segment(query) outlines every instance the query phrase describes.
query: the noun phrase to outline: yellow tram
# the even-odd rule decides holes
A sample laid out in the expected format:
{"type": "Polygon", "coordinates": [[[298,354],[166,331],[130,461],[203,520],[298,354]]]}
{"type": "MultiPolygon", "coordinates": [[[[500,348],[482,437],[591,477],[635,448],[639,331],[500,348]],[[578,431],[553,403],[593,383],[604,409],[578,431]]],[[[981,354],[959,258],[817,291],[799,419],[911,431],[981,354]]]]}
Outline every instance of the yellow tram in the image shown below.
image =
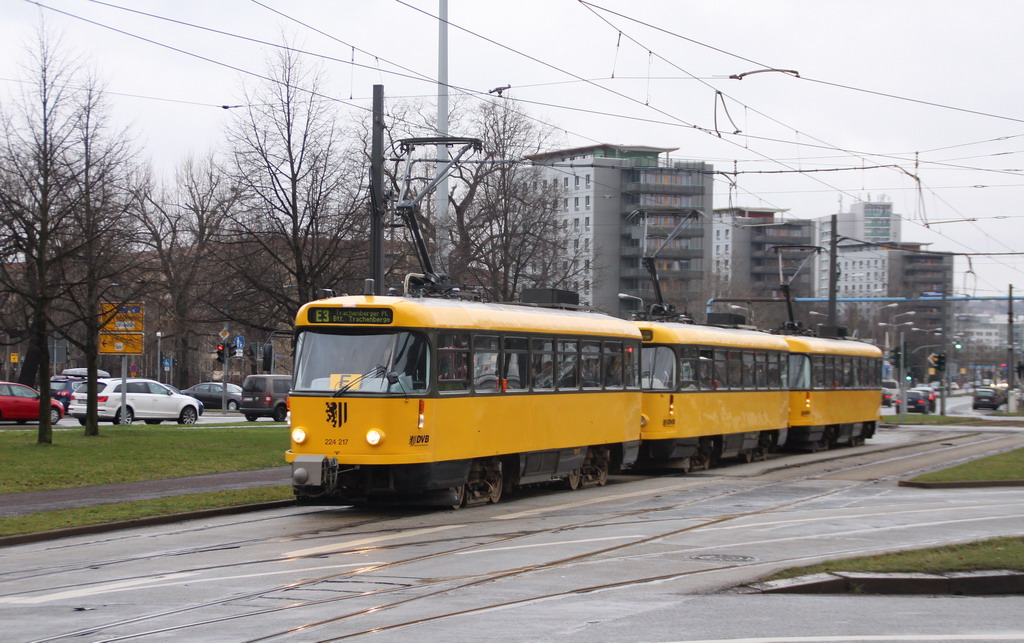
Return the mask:
{"type": "Polygon", "coordinates": [[[784,442],[789,419],[786,374],[789,346],[783,337],[757,331],[679,323],[637,322],[643,337],[641,384],[643,392],[643,407],[641,463],[656,466],[681,466],[685,468],[705,468],[721,458],[740,457],[749,461],[784,442]]]}
{"type": "Polygon", "coordinates": [[[879,347],[856,341],[792,335],[784,336],[790,351],[789,380],[789,408],[790,442],[795,446],[808,449],[827,448],[836,444],[856,445],[873,436],[880,416],[880,402],[882,353],[879,347]]]}
{"type": "Polygon", "coordinates": [[[481,303],[437,298],[414,298],[366,295],[333,298],[307,303],[297,313],[293,388],[290,394],[291,446],[287,453],[296,497],[310,501],[357,503],[407,496],[433,504],[460,506],[468,499],[495,502],[519,485],[561,479],[570,489],[589,482],[603,485],[609,473],[636,461],[640,441],[639,329],[631,322],[600,314],[515,305],[481,303]]]}

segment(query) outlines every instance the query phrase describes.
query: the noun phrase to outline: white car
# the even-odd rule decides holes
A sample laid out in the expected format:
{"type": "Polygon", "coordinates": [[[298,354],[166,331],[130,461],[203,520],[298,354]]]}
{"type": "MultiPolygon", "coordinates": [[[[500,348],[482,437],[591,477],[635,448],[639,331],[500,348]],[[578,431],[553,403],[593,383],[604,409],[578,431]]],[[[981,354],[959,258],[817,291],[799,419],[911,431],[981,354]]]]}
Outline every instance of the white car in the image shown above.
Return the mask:
{"type": "MultiPolygon", "coordinates": [[[[181,394],[158,382],[148,379],[130,378],[126,380],[126,410],[124,421],[120,418],[122,381],[120,378],[99,378],[97,382],[97,400],[98,419],[102,421],[110,421],[116,424],[129,424],[138,419],[144,420],[147,424],[158,424],[165,420],[171,420],[183,424],[194,424],[203,410],[202,404],[193,397],[181,394]]],[[[79,420],[80,424],[85,424],[87,412],[87,382],[81,382],[76,387],[69,404],[67,413],[79,420]]]]}

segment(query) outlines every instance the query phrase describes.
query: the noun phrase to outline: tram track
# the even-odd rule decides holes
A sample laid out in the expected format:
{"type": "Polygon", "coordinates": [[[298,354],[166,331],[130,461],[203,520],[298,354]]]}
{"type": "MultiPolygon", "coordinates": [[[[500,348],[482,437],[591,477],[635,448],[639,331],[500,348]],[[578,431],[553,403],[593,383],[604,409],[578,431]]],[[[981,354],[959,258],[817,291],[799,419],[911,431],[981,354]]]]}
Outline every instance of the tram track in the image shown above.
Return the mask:
{"type": "MultiPolygon", "coordinates": [[[[404,606],[455,592],[462,592],[485,584],[584,563],[686,533],[712,528],[740,519],[789,510],[858,487],[872,485],[876,481],[844,481],[842,487],[808,493],[803,497],[750,511],[725,513],[679,529],[665,531],[652,536],[542,563],[492,571],[486,574],[429,579],[412,586],[393,587],[322,599],[291,602],[287,605],[253,610],[224,617],[209,618],[96,640],[114,641],[184,631],[240,619],[250,619],[288,611],[314,608],[350,600],[385,597],[394,593],[436,588],[424,594],[353,610],[327,619],[321,618],[267,634],[254,640],[272,640],[300,631],[308,634],[311,630],[404,606]]],[[[402,566],[514,542],[518,540],[617,522],[721,500],[751,490],[746,485],[735,489],[661,506],[608,514],[551,528],[490,535],[488,542],[449,548],[426,555],[405,558],[359,570],[327,575],[226,597],[214,601],[107,623],[39,639],[49,641],[85,636],[237,602],[261,598],[359,574],[363,576],[402,566]]],[[[625,580],[503,602],[363,630],[323,640],[334,640],[417,625],[436,620],[528,603],[648,583],[664,582],[689,576],[768,564],[738,564],[625,580]]],[[[760,489],[783,485],[790,485],[821,477],[821,472],[813,471],[760,485],[760,489]]],[[[690,476],[684,484],[675,487],[693,489],[714,484],[715,479],[690,476]]],[[[878,460],[844,467],[840,471],[851,471],[878,464],[878,460]]],[[[905,454],[883,459],[892,462],[904,461],[922,454],[905,454]]],[[[843,555],[875,552],[876,548],[851,549],[843,555]]],[[[803,557],[771,562],[774,566],[789,560],[800,565],[803,557]]],[[[931,452],[949,451],[957,446],[941,446],[931,452]]],[[[403,543],[388,548],[408,548],[416,543],[403,543]]],[[[665,490],[651,490],[650,495],[666,494],[665,490]]],[[[947,437],[938,437],[931,442],[949,441],[947,437]]],[[[247,561],[230,566],[238,567],[255,562],[247,561]]],[[[328,537],[321,531],[314,538],[328,537]]],[[[850,450],[849,456],[861,455],[850,450]]]]}

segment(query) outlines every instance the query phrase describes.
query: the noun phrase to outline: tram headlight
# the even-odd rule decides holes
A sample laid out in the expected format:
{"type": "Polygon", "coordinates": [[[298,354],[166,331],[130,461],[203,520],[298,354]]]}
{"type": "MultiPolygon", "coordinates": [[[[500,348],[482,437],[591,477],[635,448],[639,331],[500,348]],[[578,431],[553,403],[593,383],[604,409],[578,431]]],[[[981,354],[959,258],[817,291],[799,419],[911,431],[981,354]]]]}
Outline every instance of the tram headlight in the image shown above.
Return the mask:
{"type": "Polygon", "coordinates": [[[380,430],[376,429],[371,429],[366,433],[365,438],[368,444],[372,446],[377,446],[382,442],[384,438],[384,434],[380,430]]]}
{"type": "Polygon", "coordinates": [[[294,443],[298,444],[302,444],[306,441],[307,437],[306,433],[303,429],[299,428],[294,428],[291,433],[291,439],[294,443]]]}

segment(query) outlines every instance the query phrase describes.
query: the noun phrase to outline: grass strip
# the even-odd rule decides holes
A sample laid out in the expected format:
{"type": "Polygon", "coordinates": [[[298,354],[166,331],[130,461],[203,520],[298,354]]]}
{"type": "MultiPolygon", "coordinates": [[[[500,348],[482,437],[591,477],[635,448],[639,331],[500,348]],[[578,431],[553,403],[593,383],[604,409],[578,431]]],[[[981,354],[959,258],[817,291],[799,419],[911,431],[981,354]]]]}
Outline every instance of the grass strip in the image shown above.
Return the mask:
{"type": "Polygon", "coordinates": [[[829,572],[898,573],[937,573],[953,571],[973,571],[1002,569],[1024,571],[1024,538],[1015,537],[988,540],[965,544],[893,553],[884,555],[835,560],[806,567],[788,569],[765,580],[776,580],[829,572]]]}
{"type": "Polygon", "coordinates": [[[1021,426],[1021,423],[1010,421],[995,421],[989,420],[984,417],[946,416],[935,414],[915,414],[905,414],[901,420],[899,414],[883,416],[883,422],[904,425],[956,425],[986,427],[1006,427],[1021,426]]]}
{"type": "Polygon", "coordinates": [[[926,473],[914,478],[914,482],[971,482],[1013,480],[1024,480],[1024,448],[1023,448],[971,461],[941,470],[926,473]]]}
{"type": "Polygon", "coordinates": [[[202,493],[140,501],[99,505],[62,510],[42,512],[20,516],[0,518],[0,536],[5,536],[41,532],[181,513],[289,499],[294,498],[291,485],[274,486],[202,493]]]}
{"type": "Polygon", "coordinates": [[[284,453],[289,446],[288,428],[282,424],[240,425],[220,425],[102,426],[100,436],[85,436],[82,431],[55,431],[52,444],[37,444],[35,430],[15,429],[0,429],[0,493],[35,491],[170,478],[211,473],[252,470],[284,465],[284,453]]]}

